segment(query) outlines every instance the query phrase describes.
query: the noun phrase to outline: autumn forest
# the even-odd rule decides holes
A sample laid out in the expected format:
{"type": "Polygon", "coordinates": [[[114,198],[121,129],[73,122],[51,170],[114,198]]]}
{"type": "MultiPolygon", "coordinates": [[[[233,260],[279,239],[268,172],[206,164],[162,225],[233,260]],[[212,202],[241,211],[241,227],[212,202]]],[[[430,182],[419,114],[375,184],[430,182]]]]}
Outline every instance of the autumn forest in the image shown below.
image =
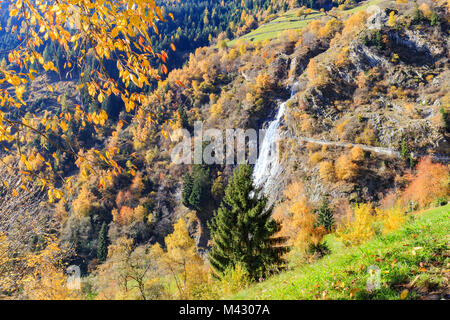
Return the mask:
{"type": "Polygon", "coordinates": [[[101,0],[0,0],[0,300],[224,300],[449,300],[450,160],[450,1],[444,0],[101,0]]]}

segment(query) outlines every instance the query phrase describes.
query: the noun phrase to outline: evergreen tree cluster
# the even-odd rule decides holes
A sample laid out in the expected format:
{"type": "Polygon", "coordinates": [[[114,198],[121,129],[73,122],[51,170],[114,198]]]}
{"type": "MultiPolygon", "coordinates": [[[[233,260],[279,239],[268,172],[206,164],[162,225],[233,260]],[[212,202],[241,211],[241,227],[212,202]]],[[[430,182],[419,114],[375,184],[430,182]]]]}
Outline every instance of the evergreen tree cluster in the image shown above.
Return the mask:
{"type": "Polygon", "coordinates": [[[206,208],[211,200],[211,185],[210,170],[208,167],[200,165],[194,165],[192,173],[186,173],[184,180],[182,195],[182,201],[183,205],[198,212],[206,208]]]}
{"type": "Polygon", "coordinates": [[[191,173],[188,172],[184,177],[184,181],[182,195],[182,199],[183,205],[193,210],[200,211],[206,207],[211,199],[211,184],[210,171],[208,167],[201,165],[194,165],[191,173]]]}

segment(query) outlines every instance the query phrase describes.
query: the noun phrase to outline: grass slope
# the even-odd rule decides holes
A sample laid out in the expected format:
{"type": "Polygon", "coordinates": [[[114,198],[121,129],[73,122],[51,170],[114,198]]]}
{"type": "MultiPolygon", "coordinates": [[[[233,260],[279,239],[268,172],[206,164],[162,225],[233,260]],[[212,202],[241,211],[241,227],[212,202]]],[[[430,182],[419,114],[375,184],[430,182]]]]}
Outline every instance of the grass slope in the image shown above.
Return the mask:
{"type": "MultiPolygon", "coordinates": [[[[229,45],[233,45],[240,39],[253,42],[262,41],[269,39],[271,40],[275,38],[285,30],[300,30],[314,20],[320,19],[325,14],[315,10],[312,13],[305,17],[300,18],[296,15],[298,9],[294,9],[280,15],[279,17],[267,23],[260,26],[251,32],[229,42],[229,45]]],[[[363,2],[354,8],[342,11],[343,13],[350,14],[356,13],[356,12],[367,9],[369,6],[377,4],[384,0],[372,0],[363,2]]]]}
{"type": "Polygon", "coordinates": [[[430,210],[416,215],[400,229],[387,235],[378,237],[358,247],[346,248],[332,237],[329,239],[332,249],[332,253],[317,262],[280,274],[240,292],[231,298],[236,299],[395,299],[403,298],[410,299],[426,298],[424,299],[448,298],[449,262],[449,256],[450,204],[442,207],[430,210]],[[366,287],[369,277],[368,270],[372,265],[379,269],[380,288],[371,292],[366,287]]]}
{"type": "MultiPolygon", "coordinates": [[[[286,30],[290,30],[292,29],[297,30],[301,29],[307,25],[312,21],[320,18],[323,14],[317,11],[315,11],[304,18],[298,18],[295,11],[292,10],[273,20],[268,23],[262,25],[256,29],[249,33],[239,38],[240,39],[252,41],[252,42],[263,41],[267,39],[272,39],[276,38],[279,34],[286,30]]],[[[233,40],[230,44],[232,44],[237,40],[233,40]]]]}

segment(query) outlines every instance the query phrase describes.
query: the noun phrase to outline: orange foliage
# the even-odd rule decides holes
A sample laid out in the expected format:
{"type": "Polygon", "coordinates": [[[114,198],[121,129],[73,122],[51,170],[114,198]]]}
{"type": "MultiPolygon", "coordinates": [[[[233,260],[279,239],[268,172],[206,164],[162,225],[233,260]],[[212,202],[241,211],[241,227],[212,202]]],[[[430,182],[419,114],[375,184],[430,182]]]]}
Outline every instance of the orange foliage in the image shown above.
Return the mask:
{"type": "Polygon", "coordinates": [[[335,178],[335,174],[333,164],[331,161],[323,161],[322,163],[321,161],[319,172],[321,179],[322,179],[326,181],[333,181],[335,178]]]}
{"type": "Polygon", "coordinates": [[[76,289],[76,282],[72,283],[75,287],[71,287],[68,282],[68,278],[65,272],[65,265],[62,261],[64,251],[60,246],[55,236],[49,235],[45,237],[46,247],[40,251],[28,254],[24,259],[29,269],[29,271],[22,281],[24,286],[23,292],[28,299],[35,300],[73,300],[79,298],[78,293],[76,289]]]}
{"type": "Polygon", "coordinates": [[[449,166],[432,162],[430,158],[426,156],[426,158],[421,159],[417,166],[417,171],[411,182],[402,194],[402,198],[405,202],[416,201],[421,207],[425,207],[438,197],[448,197],[450,189],[450,170],[449,166]]]}
{"type": "Polygon", "coordinates": [[[124,205],[128,204],[133,200],[133,196],[130,191],[119,191],[119,192],[116,197],[116,204],[119,208],[124,205]]]}
{"type": "Polygon", "coordinates": [[[313,86],[322,86],[326,84],[328,80],[328,74],[325,68],[317,63],[316,59],[311,59],[309,63],[307,68],[307,72],[308,78],[313,86]]]}
{"type": "Polygon", "coordinates": [[[264,93],[265,90],[269,89],[272,85],[272,80],[268,74],[266,73],[261,73],[257,75],[255,79],[255,90],[256,94],[260,95],[260,94],[264,93]]]}
{"type": "Polygon", "coordinates": [[[377,140],[376,141],[376,136],[373,129],[366,127],[359,137],[358,137],[354,140],[358,143],[362,143],[368,145],[375,145],[377,140]]]}
{"type": "Polygon", "coordinates": [[[139,194],[144,190],[145,186],[143,181],[142,176],[139,172],[133,179],[131,187],[131,189],[133,192],[134,193],[139,194]]]}
{"type": "Polygon", "coordinates": [[[335,169],[336,175],[339,180],[353,180],[357,175],[358,171],[358,167],[352,160],[349,155],[341,155],[337,160],[335,165],[335,169]]]}
{"type": "Polygon", "coordinates": [[[367,15],[366,11],[361,11],[357,13],[350,16],[350,18],[346,20],[345,25],[342,31],[342,35],[346,36],[346,38],[348,38],[357,34],[366,27],[365,23],[367,15]]]}
{"type": "Polygon", "coordinates": [[[425,17],[429,18],[431,16],[432,12],[431,8],[430,7],[427,3],[426,4],[425,2],[421,4],[418,9],[422,11],[425,17]]]}
{"type": "Polygon", "coordinates": [[[364,158],[364,153],[363,149],[360,146],[356,146],[352,148],[350,152],[351,159],[354,161],[362,161],[364,158]]]}
{"type": "Polygon", "coordinates": [[[327,22],[323,27],[319,29],[319,36],[322,37],[330,37],[334,36],[334,34],[340,30],[342,26],[342,22],[336,19],[337,18],[333,18],[328,21],[327,22]]]}
{"type": "Polygon", "coordinates": [[[318,152],[310,153],[309,158],[310,163],[315,165],[316,164],[320,162],[323,158],[324,157],[321,151],[318,152]]]}
{"type": "Polygon", "coordinates": [[[380,205],[380,209],[388,209],[392,208],[396,205],[398,204],[398,194],[393,192],[391,193],[386,194],[382,200],[381,198],[380,205]]]}
{"type": "Polygon", "coordinates": [[[349,63],[349,51],[348,47],[343,47],[337,56],[336,58],[335,65],[339,67],[344,67],[348,65],[349,63]]]}
{"type": "Polygon", "coordinates": [[[322,23],[318,20],[313,20],[308,26],[310,31],[315,34],[318,34],[321,27],[322,27],[322,23]]]}
{"type": "Polygon", "coordinates": [[[350,119],[347,119],[345,120],[336,126],[336,129],[340,138],[343,139],[345,136],[346,131],[345,130],[347,125],[350,121],[350,119]]]}
{"type": "Polygon", "coordinates": [[[306,197],[303,184],[299,182],[294,182],[285,189],[284,194],[288,199],[276,208],[273,215],[276,220],[280,221],[281,225],[280,235],[288,238],[288,243],[301,250],[307,249],[310,244],[316,245],[320,243],[327,231],[322,227],[316,227],[316,216],[313,211],[311,206],[306,197]]]}
{"type": "Polygon", "coordinates": [[[368,85],[368,80],[364,72],[362,70],[358,75],[356,79],[356,83],[358,87],[359,88],[361,89],[367,87],[368,85]]]}
{"type": "Polygon", "coordinates": [[[300,116],[301,120],[300,127],[301,125],[301,131],[309,133],[312,133],[314,130],[313,121],[309,115],[308,114],[304,114],[300,116]]]}
{"type": "Polygon", "coordinates": [[[123,207],[119,210],[121,211],[115,210],[114,209],[112,213],[113,217],[113,221],[118,224],[122,226],[131,224],[132,222],[143,221],[144,217],[144,211],[142,211],[143,208],[138,207],[136,210],[127,206],[121,206],[123,207]]]}
{"type": "Polygon", "coordinates": [[[80,217],[88,216],[95,203],[97,199],[86,186],[83,186],[80,191],[77,198],[72,203],[75,214],[80,217]]]}

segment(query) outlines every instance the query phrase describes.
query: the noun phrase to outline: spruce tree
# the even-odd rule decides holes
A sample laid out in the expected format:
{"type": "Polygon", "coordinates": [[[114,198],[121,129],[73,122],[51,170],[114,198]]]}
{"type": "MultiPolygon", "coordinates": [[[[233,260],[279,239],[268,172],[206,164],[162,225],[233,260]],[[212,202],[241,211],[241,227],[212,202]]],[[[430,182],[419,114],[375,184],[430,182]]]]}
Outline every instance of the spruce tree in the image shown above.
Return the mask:
{"type": "Polygon", "coordinates": [[[189,198],[189,202],[192,207],[193,208],[197,211],[200,211],[204,202],[203,189],[204,189],[203,185],[199,179],[194,179],[194,181],[191,194],[189,198]]]}
{"type": "Polygon", "coordinates": [[[329,208],[329,204],[326,198],[324,197],[322,201],[321,207],[317,210],[318,218],[318,225],[320,226],[324,226],[329,233],[332,229],[334,222],[333,211],[329,208]]]}
{"type": "Polygon", "coordinates": [[[100,230],[97,245],[97,258],[99,262],[103,262],[106,261],[107,256],[108,252],[108,239],[107,235],[108,229],[105,221],[103,223],[100,230]]]}
{"type": "Polygon", "coordinates": [[[247,165],[242,165],[234,172],[226,189],[223,201],[209,225],[213,242],[213,246],[209,252],[209,260],[216,273],[220,275],[229,268],[233,268],[239,264],[247,270],[254,280],[277,268],[283,268],[284,262],[282,255],[287,251],[287,247],[283,246],[285,238],[277,238],[273,235],[280,230],[280,224],[271,218],[272,208],[267,208],[267,199],[253,186],[252,177],[252,168],[247,165]]]}
{"type": "Polygon", "coordinates": [[[194,165],[192,172],[192,174],[187,173],[184,179],[182,195],[182,201],[183,205],[198,212],[202,211],[203,209],[207,207],[211,200],[211,190],[210,173],[209,169],[203,166],[199,165],[194,165]]]}
{"type": "Polygon", "coordinates": [[[190,173],[186,173],[184,180],[182,194],[182,201],[183,205],[189,208],[190,206],[189,199],[192,192],[193,184],[193,179],[190,173]]]}

